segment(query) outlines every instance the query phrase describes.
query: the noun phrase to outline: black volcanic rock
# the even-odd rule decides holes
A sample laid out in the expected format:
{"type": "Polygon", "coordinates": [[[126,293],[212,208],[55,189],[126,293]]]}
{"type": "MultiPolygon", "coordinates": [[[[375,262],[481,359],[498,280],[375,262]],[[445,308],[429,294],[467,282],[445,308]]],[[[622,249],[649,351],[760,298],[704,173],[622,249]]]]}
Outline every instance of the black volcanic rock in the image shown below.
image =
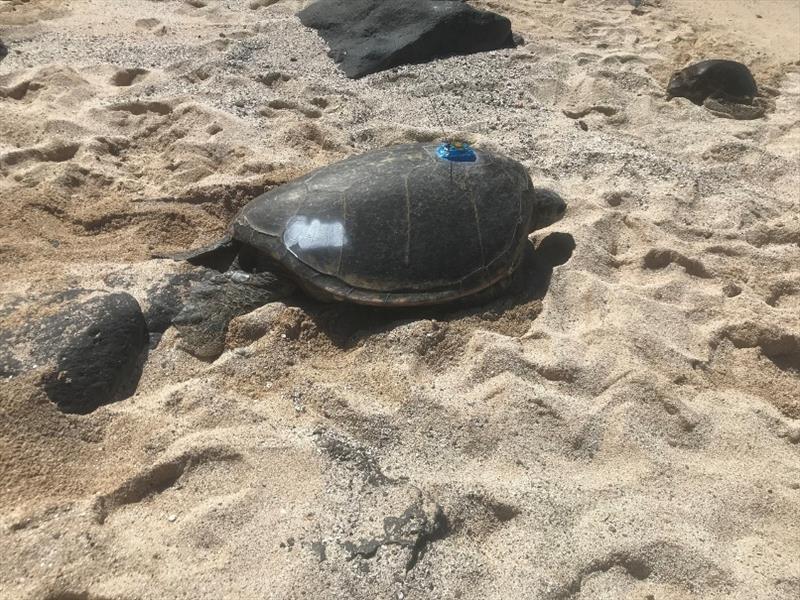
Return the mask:
{"type": "Polygon", "coordinates": [[[144,315],[148,330],[152,337],[158,336],[171,326],[173,318],[180,312],[187,299],[191,284],[202,280],[216,273],[206,269],[171,275],[165,280],[149,288],[146,295],[144,315]]]}
{"type": "Polygon", "coordinates": [[[129,396],[137,383],[148,338],[145,321],[137,301],[130,294],[70,290],[31,302],[19,302],[1,315],[0,326],[0,376],[10,377],[35,369],[43,369],[40,383],[50,399],[64,412],[85,414],[106,403],[129,396]]]}
{"type": "Polygon", "coordinates": [[[478,10],[462,2],[451,0],[319,0],[298,13],[302,24],[315,29],[330,47],[330,56],[337,62],[348,77],[356,78],[400,65],[427,62],[433,59],[453,55],[485,51],[515,46],[510,22],[507,18],[491,12],[478,10]]]}

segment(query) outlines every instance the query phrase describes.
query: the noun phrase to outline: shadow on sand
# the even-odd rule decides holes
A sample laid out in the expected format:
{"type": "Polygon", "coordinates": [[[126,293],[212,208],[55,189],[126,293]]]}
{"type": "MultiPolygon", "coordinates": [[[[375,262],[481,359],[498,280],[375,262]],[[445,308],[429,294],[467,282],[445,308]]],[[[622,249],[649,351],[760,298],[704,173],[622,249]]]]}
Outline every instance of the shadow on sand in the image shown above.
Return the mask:
{"type": "Polygon", "coordinates": [[[505,292],[498,297],[483,302],[467,301],[448,305],[406,308],[379,308],[342,303],[328,304],[297,296],[289,303],[303,309],[314,322],[318,329],[331,340],[333,344],[342,349],[349,349],[358,345],[363,339],[375,334],[389,331],[397,327],[417,320],[430,319],[446,323],[474,317],[482,321],[494,321],[499,319],[508,311],[544,298],[548,290],[553,268],[567,262],[576,246],[573,237],[565,233],[552,233],[542,240],[536,249],[531,242],[526,250],[522,263],[505,292]]]}
{"type": "MultiPolygon", "coordinates": [[[[573,236],[566,233],[554,232],[546,236],[537,244],[529,242],[520,265],[507,286],[501,293],[488,297],[484,296],[444,305],[424,307],[395,308],[381,308],[342,303],[326,304],[298,294],[286,303],[299,307],[307,313],[318,329],[331,340],[333,344],[342,349],[352,348],[371,335],[389,331],[401,325],[423,319],[430,319],[446,323],[472,318],[489,322],[501,319],[507,312],[543,299],[547,293],[554,268],[569,261],[576,246],[573,236]]],[[[538,190],[540,194],[559,195],[549,190],[538,190]]],[[[526,332],[530,322],[524,324],[526,332]]]]}

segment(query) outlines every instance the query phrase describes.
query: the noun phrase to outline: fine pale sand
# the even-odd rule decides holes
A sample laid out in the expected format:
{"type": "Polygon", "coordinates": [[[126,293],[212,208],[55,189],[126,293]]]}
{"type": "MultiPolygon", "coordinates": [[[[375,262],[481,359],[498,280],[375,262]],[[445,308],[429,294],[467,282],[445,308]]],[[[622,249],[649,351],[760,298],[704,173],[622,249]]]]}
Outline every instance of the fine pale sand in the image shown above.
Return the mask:
{"type": "Polygon", "coordinates": [[[226,353],[210,364],[180,351],[173,328],[151,349],[136,395],[85,416],[61,415],[37,388],[38,370],[0,382],[0,596],[4,599],[274,598],[685,599],[797,600],[800,591],[800,1],[649,0],[635,13],[625,0],[503,0],[472,3],[507,15],[526,43],[514,49],[453,58],[348,80],[330,63],[324,42],[293,15],[306,3],[295,0],[0,0],[0,38],[9,51],[0,64],[0,310],[50,291],[77,287],[128,291],[146,306],[148,290],[188,266],[151,255],[201,245],[218,237],[238,208],[263,190],[350,155],[394,143],[442,139],[433,103],[448,134],[509,155],[527,166],[535,184],[560,194],[570,206],[564,219],[533,238],[565,264],[532,278],[517,295],[475,309],[394,314],[294,299],[239,319],[232,327],[226,353]],[[664,100],[669,73],[697,59],[734,58],[749,64],[774,110],[754,121],[723,120],[683,99],[664,100]]]}

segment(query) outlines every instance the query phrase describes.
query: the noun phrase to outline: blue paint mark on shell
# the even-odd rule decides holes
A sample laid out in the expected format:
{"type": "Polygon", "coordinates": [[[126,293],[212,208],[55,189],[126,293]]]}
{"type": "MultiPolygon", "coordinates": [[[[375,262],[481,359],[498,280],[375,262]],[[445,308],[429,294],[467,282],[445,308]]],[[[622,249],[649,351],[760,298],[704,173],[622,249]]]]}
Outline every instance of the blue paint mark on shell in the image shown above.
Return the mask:
{"type": "Polygon", "coordinates": [[[476,154],[469,144],[465,142],[444,142],[437,147],[436,154],[443,159],[455,162],[473,162],[477,160],[476,154]]]}

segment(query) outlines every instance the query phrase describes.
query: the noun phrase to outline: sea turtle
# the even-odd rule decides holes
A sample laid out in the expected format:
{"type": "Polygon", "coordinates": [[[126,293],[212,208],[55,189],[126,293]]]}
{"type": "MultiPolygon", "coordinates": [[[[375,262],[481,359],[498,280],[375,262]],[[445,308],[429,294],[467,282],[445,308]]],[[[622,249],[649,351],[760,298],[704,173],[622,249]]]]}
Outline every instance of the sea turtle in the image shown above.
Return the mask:
{"type": "Polygon", "coordinates": [[[227,324],[233,317],[290,294],[296,286],[316,299],[389,307],[431,305],[467,299],[486,300],[503,289],[520,262],[530,232],[552,224],[564,214],[566,204],[554,194],[535,194],[529,174],[519,162],[492,152],[472,149],[468,144],[406,144],[375,150],[315,170],[304,176],[258,196],[240,211],[223,239],[207,247],[181,256],[190,262],[224,271],[192,289],[186,304],[174,320],[186,348],[198,356],[211,357],[221,353],[227,324]]]}
{"type": "Polygon", "coordinates": [[[703,105],[716,116],[737,119],[754,119],[764,116],[766,105],[759,96],[758,88],[752,74],[746,65],[735,61],[715,59],[700,61],[672,74],[667,87],[668,100],[674,97],[684,97],[698,105],[703,105]]]}

